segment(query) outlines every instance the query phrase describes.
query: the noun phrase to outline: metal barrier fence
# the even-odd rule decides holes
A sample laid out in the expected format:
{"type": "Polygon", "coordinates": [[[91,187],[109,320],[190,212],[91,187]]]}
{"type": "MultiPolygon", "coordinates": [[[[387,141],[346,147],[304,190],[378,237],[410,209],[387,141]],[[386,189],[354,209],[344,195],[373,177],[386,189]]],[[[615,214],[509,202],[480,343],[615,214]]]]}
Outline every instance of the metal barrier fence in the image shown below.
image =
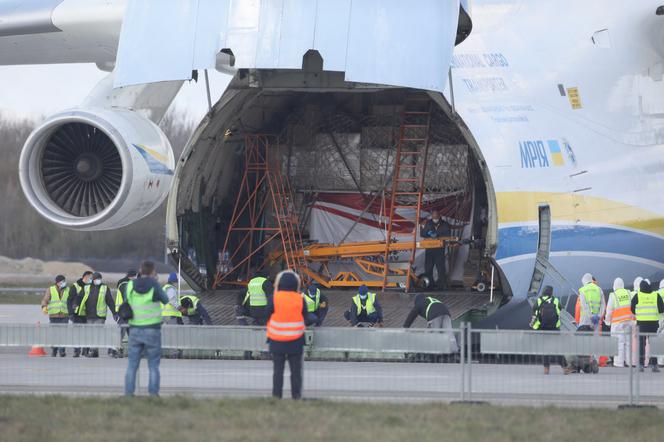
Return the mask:
{"type": "MultiPolygon", "coordinates": [[[[600,367],[594,375],[591,356],[613,356],[617,350],[619,337],[586,333],[517,331],[507,330],[475,330],[465,326],[454,330],[430,329],[322,328],[307,330],[305,337],[305,396],[327,398],[453,401],[487,401],[497,403],[576,404],[647,404],[664,405],[664,373],[640,372],[635,368],[600,367]],[[551,374],[545,375],[541,366],[544,360],[550,360],[551,374]],[[581,370],[570,370],[573,365],[581,370]]],[[[119,327],[103,325],[45,325],[9,324],[0,326],[0,391],[78,394],[122,394],[127,360],[108,357],[106,349],[117,349],[123,346],[119,327]],[[34,346],[67,348],[67,357],[28,357],[28,348],[34,346]],[[100,358],[72,358],[72,348],[95,347],[100,349],[100,358]]],[[[264,329],[255,327],[219,326],[163,326],[162,333],[161,385],[163,394],[266,396],[271,393],[272,369],[264,329]]],[[[652,356],[664,356],[664,336],[649,336],[649,350],[652,356]]],[[[139,375],[139,392],[146,392],[148,370],[144,366],[139,375]]],[[[632,351],[636,345],[630,333],[628,341],[632,351]]],[[[287,396],[289,384],[286,378],[285,391],[287,396]]]]}

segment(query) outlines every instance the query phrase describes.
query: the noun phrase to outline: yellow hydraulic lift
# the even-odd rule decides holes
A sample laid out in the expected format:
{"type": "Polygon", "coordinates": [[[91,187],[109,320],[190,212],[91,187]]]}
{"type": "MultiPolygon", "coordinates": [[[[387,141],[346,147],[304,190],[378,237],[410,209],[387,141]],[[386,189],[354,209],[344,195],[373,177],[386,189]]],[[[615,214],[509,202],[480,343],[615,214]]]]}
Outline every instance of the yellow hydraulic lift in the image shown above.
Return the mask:
{"type": "MultiPolygon", "coordinates": [[[[339,245],[318,243],[309,245],[296,252],[296,257],[305,259],[309,265],[300,269],[308,277],[326,288],[358,287],[363,284],[372,287],[396,288],[401,286],[399,282],[383,280],[387,269],[385,263],[380,261],[384,255],[386,248],[391,252],[411,251],[413,247],[412,241],[398,242],[392,241],[388,244],[384,241],[362,242],[344,243],[339,245]],[[332,273],[329,268],[329,263],[334,260],[350,260],[363,272],[376,277],[376,279],[366,279],[362,273],[351,271],[343,271],[332,273]],[[311,269],[313,263],[320,263],[320,271],[317,272],[311,269]]],[[[438,248],[457,244],[458,239],[454,237],[446,237],[435,239],[424,239],[416,241],[415,248],[420,249],[438,248]]],[[[410,262],[406,268],[395,268],[393,264],[389,263],[388,275],[397,278],[411,278],[412,282],[417,282],[417,276],[410,271],[410,262]]],[[[278,250],[268,254],[268,264],[273,264],[283,259],[283,251],[278,250]]]]}

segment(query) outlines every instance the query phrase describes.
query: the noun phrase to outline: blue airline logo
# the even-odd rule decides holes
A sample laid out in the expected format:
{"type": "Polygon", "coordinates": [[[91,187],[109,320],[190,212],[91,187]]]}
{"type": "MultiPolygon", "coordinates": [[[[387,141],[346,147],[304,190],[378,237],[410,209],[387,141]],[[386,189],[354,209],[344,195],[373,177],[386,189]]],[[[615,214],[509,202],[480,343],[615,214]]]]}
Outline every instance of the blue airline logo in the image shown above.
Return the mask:
{"type": "Polygon", "coordinates": [[[565,162],[562,153],[558,140],[532,140],[530,141],[523,141],[519,142],[519,146],[522,168],[536,168],[564,166],[565,162]]]}

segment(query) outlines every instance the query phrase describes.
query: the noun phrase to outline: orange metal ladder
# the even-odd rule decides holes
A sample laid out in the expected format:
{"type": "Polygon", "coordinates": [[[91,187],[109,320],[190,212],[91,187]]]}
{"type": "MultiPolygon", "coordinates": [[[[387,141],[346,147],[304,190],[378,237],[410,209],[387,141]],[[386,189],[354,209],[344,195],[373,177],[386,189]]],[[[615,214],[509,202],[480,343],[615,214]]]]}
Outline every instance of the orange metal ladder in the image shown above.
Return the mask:
{"type": "Polygon", "coordinates": [[[284,253],[284,259],[287,264],[287,267],[299,274],[302,279],[306,277],[304,270],[308,266],[302,253],[303,247],[298,217],[294,202],[292,189],[288,177],[281,173],[281,164],[272,167],[268,167],[268,181],[274,209],[274,214],[278,224],[284,253]]]}
{"type": "Polygon", "coordinates": [[[275,136],[262,134],[250,134],[245,136],[245,153],[244,172],[236,198],[221,256],[228,256],[233,265],[223,270],[218,270],[214,280],[213,289],[223,283],[238,284],[238,278],[230,279],[237,270],[246,279],[253,277],[251,269],[260,269],[252,264],[252,258],[265,249],[271,241],[279,237],[287,266],[297,272],[301,277],[305,277],[303,270],[307,264],[301,253],[303,249],[298,219],[295,209],[292,191],[288,178],[281,173],[281,162],[270,157],[271,147],[279,142],[275,136]],[[272,203],[276,226],[263,226],[266,209],[272,203]],[[269,190],[269,195],[264,190],[269,190]]]}
{"type": "Polygon", "coordinates": [[[409,291],[413,277],[412,268],[415,256],[416,246],[425,181],[426,165],[428,153],[432,106],[431,100],[425,93],[408,95],[404,101],[401,117],[401,123],[393,173],[389,207],[387,215],[389,219],[387,227],[387,240],[384,254],[385,270],[383,277],[383,290],[390,283],[396,282],[405,284],[405,291],[409,291]],[[393,238],[395,223],[398,216],[400,222],[411,220],[413,227],[412,235],[408,240],[413,244],[407,251],[408,257],[407,261],[390,262],[390,243],[397,240],[393,238]],[[408,218],[396,214],[398,210],[412,211],[408,218]]]}

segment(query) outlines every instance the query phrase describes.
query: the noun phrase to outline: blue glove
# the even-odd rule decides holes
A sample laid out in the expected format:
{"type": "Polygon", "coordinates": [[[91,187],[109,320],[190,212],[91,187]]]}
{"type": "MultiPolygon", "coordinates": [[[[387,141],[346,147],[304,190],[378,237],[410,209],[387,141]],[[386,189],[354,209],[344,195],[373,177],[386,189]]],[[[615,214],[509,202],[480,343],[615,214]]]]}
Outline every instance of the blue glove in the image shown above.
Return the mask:
{"type": "Polygon", "coordinates": [[[436,232],[434,231],[428,231],[427,233],[430,238],[436,238],[437,236],[436,232]]]}
{"type": "Polygon", "coordinates": [[[600,317],[596,314],[591,316],[591,321],[593,325],[597,325],[599,322],[600,317]]]}

